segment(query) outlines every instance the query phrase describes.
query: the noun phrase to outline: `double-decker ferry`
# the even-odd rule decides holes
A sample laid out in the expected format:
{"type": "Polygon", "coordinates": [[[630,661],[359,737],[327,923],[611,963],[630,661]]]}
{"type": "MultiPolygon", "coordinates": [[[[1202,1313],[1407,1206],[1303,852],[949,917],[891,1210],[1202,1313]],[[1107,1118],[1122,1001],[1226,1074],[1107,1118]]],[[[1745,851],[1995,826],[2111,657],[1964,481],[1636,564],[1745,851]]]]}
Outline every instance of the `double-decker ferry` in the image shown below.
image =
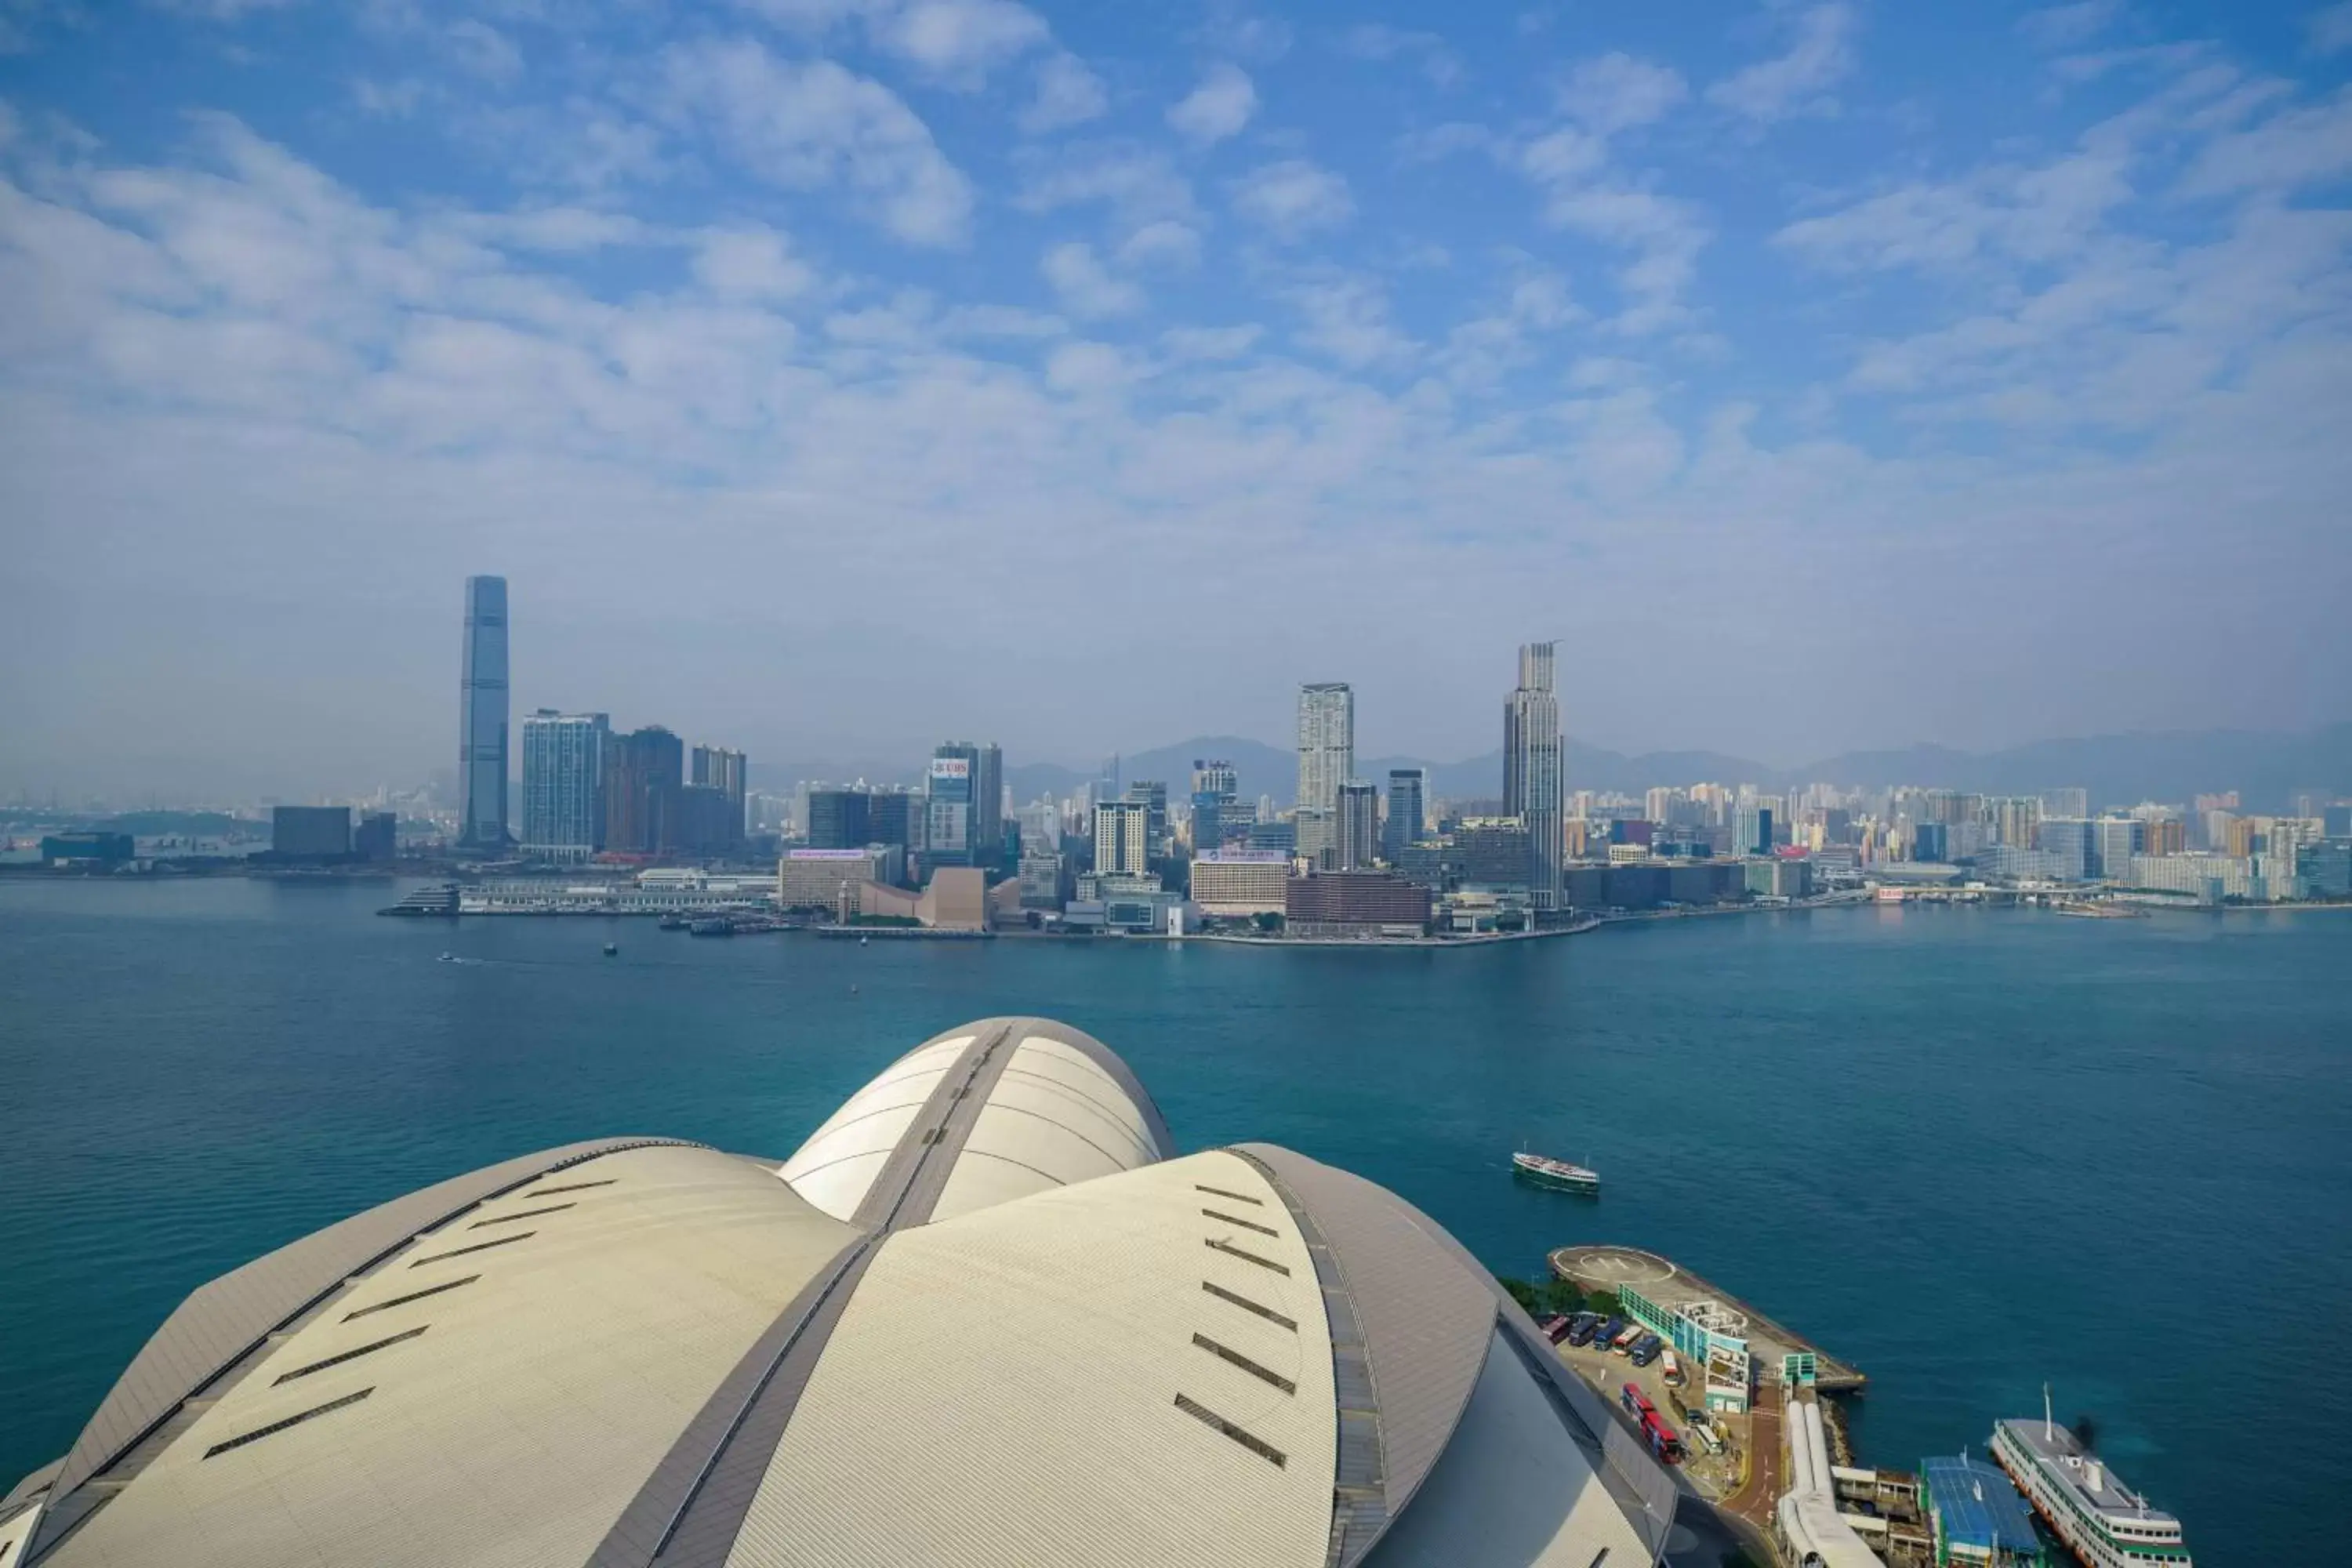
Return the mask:
{"type": "Polygon", "coordinates": [[[1586,1167],[1563,1161],[1520,1151],[1512,1155],[1515,1173],[1541,1185],[1586,1194],[1598,1194],[1600,1182],[1597,1173],[1586,1167]]]}
{"type": "Polygon", "coordinates": [[[2053,1533],[2084,1563],[2095,1568],[2192,1568],[2179,1521],[2126,1487],[2068,1428],[2054,1424],[2046,1409],[2043,1420],[2002,1419],[1995,1426],[1990,1450],[2053,1533]]]}

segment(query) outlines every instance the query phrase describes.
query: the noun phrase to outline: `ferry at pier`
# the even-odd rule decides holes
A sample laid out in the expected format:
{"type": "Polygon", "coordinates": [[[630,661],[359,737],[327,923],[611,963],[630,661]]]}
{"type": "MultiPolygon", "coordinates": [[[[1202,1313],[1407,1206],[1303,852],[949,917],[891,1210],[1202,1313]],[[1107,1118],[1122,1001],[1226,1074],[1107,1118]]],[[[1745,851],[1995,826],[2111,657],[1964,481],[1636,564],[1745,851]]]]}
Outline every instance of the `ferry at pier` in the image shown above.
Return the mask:
{"type": "Polygon", "coordinates": [[[1597,1194],[1601,1183],[1597,1173],[1584,1166],[1521,1151],[1512,1156],[1515,1173],[1538,1184],[1578,1193],[1597,1194]]]}
{"type": "Polygon", "coordinates": [[[2043,1420],[2002,1419],[1995,1426],[1990,1451],[2047,1525],[2081,1562],[2094,1568],[2192,1568],[2179,1521],[2126,1487],[2068,1428],[2055,1425],[2046,1410],[2043,1420]]]}

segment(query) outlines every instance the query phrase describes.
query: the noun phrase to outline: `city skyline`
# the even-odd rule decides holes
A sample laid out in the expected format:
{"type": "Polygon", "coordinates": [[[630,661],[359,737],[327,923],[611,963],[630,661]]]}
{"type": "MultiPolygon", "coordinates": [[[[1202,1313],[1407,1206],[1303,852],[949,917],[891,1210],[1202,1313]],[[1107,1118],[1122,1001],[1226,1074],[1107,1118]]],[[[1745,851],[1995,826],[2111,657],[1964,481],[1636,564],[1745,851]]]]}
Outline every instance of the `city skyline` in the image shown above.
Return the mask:
{"type": "Polygon", "coordinates": [[[1984,16],[1829,4],[1447,18],[1443,37],[1349,16],[1182,16],[956,1],[998,26],[913,34],[897,6],[614,12],[582,27],[304,6],[182,6],[141,21],[11,9],[0,52],[0,515],[10,519],[0,592],[2,788],[255,790],[320,756],[384,778],[447,746],[446,637],[419,636],[465,568],[530,574],[534,655],[513,672],[521,706],[646,714],[776,757],[907,750],[977,731],[1017,755],[1076,757],[1192,733],[1281,734],[1290,680],[1342,670],[1382,713],[1364,750],[1459,757],[1488,747],[1485,671],[1521,637],[1562,637],[1578,729],[1612,750],[1713,747],[1781,763],[1923,739],[1977,752],[2050,736],[2221,724],[2294,731],[2349,717],[2346,450],[2345,44],[2301,5],[2004,7],[1984,16]]]}

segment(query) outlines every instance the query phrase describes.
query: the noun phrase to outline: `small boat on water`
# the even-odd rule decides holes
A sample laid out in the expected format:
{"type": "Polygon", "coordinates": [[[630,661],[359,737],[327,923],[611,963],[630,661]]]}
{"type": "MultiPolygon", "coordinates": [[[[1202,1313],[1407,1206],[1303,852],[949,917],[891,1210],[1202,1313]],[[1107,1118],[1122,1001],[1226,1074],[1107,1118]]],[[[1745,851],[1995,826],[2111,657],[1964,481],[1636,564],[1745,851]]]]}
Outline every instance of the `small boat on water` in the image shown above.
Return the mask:
{"type": "Polygon", "coordinates": [[[1538,1184],[1560,1190],[1597,1194],[1600,1184],[1598,1173],[1586,1166],[1520,1151],[1512,1156],[1515,1173],[1538,1184]]]}
{"type": "Polygon", "coordinates": [[[603,946],[603,955],[608,957],[613,957],[617,955],[619,949],[616,942],[607,942],[603,946]]]}

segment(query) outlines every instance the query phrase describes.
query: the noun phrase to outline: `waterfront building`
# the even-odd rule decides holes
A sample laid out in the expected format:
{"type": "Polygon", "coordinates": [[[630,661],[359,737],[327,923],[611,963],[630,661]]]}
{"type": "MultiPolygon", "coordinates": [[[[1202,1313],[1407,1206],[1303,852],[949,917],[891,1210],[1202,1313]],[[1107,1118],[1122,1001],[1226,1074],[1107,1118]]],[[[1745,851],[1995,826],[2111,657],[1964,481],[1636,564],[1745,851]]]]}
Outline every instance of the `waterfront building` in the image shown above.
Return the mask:
{"type": "Polygon", "coordinates": [[[1759,801],[1744,805],[1738,808],[1732,852],[1737,855],[1769,855],[1773,849],[1776,829],[1774,810],[1771,805],[1759,801]]]}
{"type": "Polygon", "coordinates": [[[1527,883],[1532,906],[1541,912],[1561,907],[1565,825],[1563,743],[1555,680],[1555,643],[1522,644],[1518,653],[1518,683],[1505,705],[1503,815],[1518,818],[1528,829],[1530,857],[1527,883]]]}
{"type": "Polygon", "coordinates": [[[953,741],[936,747],[929,777],[930,806],[927,806],[924,847],[926,864],[997,864],[1001,860],[1004,836],[1001,750],[996,744],[953,741]],[[940,769],[940,762],[961,763],[960,768],[940,769]],[[951,808],[943,812],[935,808],[940,803],[951,808]]]}
{"type": "Polygon", "coordinates": [[[1297,712],[1297,806],[1302,814],[1312,811],[1323,814],[1326,820],[1336,811],[1339,785],[1354,777],[1354,706],[1351,688],[1345,682],[1306,683],[1300,687],[1297,712]]]}
{"type": "Polygon", "coordinates": [[[1781,900],[1794,900],[1809,896],[1811,890],[1811,865],[1807,859],[1792,857],[1769,857],[1744,861],[1745,889],[1753,897],[1781,900]]]}
{"type": "Polygon", "coordinates": [[[1949,840],[1951,830],[1947,824],[1940,822],[1922,822],[1914,826],[1911,858],[1917,861],[1930,863],[1942,863],[1953,858],[1949,840]]]}
{"type": "Polygon", "coordinates": [[[327,859],[347,857],[352,853],[352,812],[348,806],[278,805],[272,808],[272,854],[280,858],[327,859]]]}
{"type": "Polygon", "coordinates": [[[1055,849],[1025,848],[1018,859],[1016,868],[1021,908],[1044,910],[1060,910],[1070,900],[1073,889],[1070,858],[1055,849]]]}
{"type": "Polygon", "coordinates": [[[848,884],[873,881],[896,884],[905,879],[905,852],[902,847],[877,844],[857,848],[795,848],[785,851],[779,862],[777,898],[782,908],[835,910],[842,907],[845,889],[848,884]]]}
{"type": "Polygon", "coordinates": [[[640,855],[662,854],[675,847],[682,824],[679,797],[684,787],[684,745],[677,736],[662,726],[647,726],[635,731],[610,735],[604,769],[605,827],[604,844],[608,850],[640,855]]]}
{"type": "Polygon", "coordinates": [[[1526,824],[1517,817],[1463,817],[1445,836],[1454,852],[1449,858],[1456,870],[1460,888],[1497,892],[1516,890],[1528,893],[1532,902],[1531,877],[1535,862],[1532,837],[1526,824]]]}
{"type": "Polygon", "coordinates": [[[2056,878],[2062,881],[2083,881],[2091,875],[2095,858],[2092,822],[2084,818],[2045,816],[2037,827],[2036,847],[2054,858],[2056,878]]]}
{"type": "Polygon", "coordinates": [[[522,721],[522,792],[521,842],[525,855],[544,860],[587,860],[604,847],[607,823],[604,776],[611,734],[607,714],[566,714],[542,708],[522,721]]]}
{"type": "Polygon", "coordinates": [[[1093,841],[1093,870],[1097,874],[1142,876],[1150,871],[1149,804],[1137,801],[1104,801],[1096,805],[1093,841]]]}
{"type": "Polygon", "coordinates": [[[1363,938],[1426,935],[1432,908],[1430,889],[1394,873],[1377,871],[1318,872],[1288,879],[1285,887],[1286,931],[1298,936],[1363,938]]]}
{"type": "Polygon", "coordinates": [[[743,752],[723,748],[697,745],[692,753],[691,784],[718,791],[726,800],[729,818],[719,837],[719,847],[731,847],[741,844],[745,835],[745,808],[748,791],[748,761],[743,752]]]}
{"type": "Polygon", "coordinates": [[[87,868],[90,867],[111,868],[126,863],[137,857],[134,836],[109,831],[81,830],[46,835],[40,839],[39,854],[42,863],[55,867],[87,868]]]}
{"type": "Polygon", "coordinates": [[[508,586],[503,576],[478,575],[467,578],[461,676],[460,745],[457,773],[462,847],[502,850],[508,842],[509,734],[509,731],[508,586]]]}
{"type": "Polygon", "coordinates": [[[2137,818],[2106,816],[2090,823],[2090,836],[2088,876],[2110,879],[2126,873],[2134,857],[2143,851],[2145,825],[2137,818]]]}
{"type": "Polygon", "coordinates": [[[1917,1500],[1931,1530],[1937,1568],[2053,1568],[2027,1505],[2008,1476],[1993,1465],[1964,1457],[1927,1458],[1921,1465],[1917,1500]]]}
{"type": "Polygon", "coordinates": [[[2041,849],[2013,847],[2004,843],[1981,847],[1974,858],[1974,868],[1979,876],[1990,880],[2014,881],[2045,881],[2060,879],[2060,861],[2057,856],[2041,849]]]}
{"type": "Polygon", "coordinates": [[[2130,861],[2127,872],[2116,879],[2131,889],[2188,894],[2201,902],[2217,903],[2226,899],[2267,902],[2274,895],[2257,858],[2194,852],[2179,856],[2137,857],[2130,861]]]}
{"type": "Polygon", "coordinates": [[[869,831],[869,792],[859,788],[818,786],[808,791],[804,833],[810,848],[833,850],[853,848],[876,840],[869,831]]]}
{"type": "Polygon", "coordinates": [[[1196,855],[1191,865],[1191,898],[1203,912],[1214,917],[1238,918],[1286,913],[1286,889],[1289,878],[1289,856],[1279,851],[1229,849],[1196,855]]]}
{"type": "Polygon", "coordinates": [[[391,863],[398,858],[397,816],[390,812],[366,814],[359,819],[354,828],[352,847],[354,855],[362,861],[376,864],[391,863]]]}
{"type": "Polygon", "coordinates": [[[1378,862],[1380,844],[1380,800],[1378,787],[1368,781],[1351,780],[1341,784],[1333,820],[1336,868],[1342,870],[1370,869],[1378,862]]]}
{"type": "Polygon", "coordinates": [[[1382,829],[1382,857],[1394,865],[1405,847],[1419,841],[1426,830],[1427,781],[1426,769],[1416,767],[1391,769],[1388,775],[1387,812],[1382,829]]]}
{"type": "Polygon", "coordinates": [[[2296,853],[2296,868],[2302,897],[2321,900],[2352,898],[2352,836],[2333,836],[2302,846],[2296,853]]]}

